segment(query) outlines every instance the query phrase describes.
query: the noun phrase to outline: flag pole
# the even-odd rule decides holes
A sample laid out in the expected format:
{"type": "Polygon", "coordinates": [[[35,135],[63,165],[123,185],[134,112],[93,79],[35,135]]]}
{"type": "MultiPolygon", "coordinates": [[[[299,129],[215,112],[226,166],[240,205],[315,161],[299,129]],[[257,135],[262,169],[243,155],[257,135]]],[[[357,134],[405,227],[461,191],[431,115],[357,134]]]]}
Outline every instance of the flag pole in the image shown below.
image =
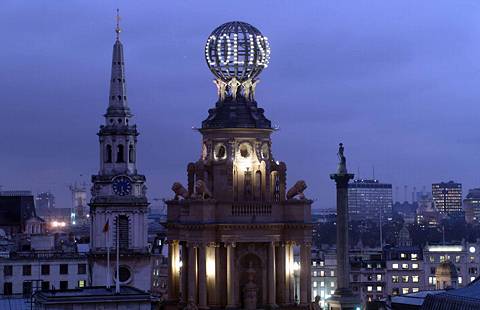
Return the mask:
{"type": "Polygon", "coordinates": [[[116,250],[116,292],[117,294],[120,293],[120,289],[119,272],[119,241],[120,237],[119,224],[119,218],[117,215],[116,224],[117,235],[116,250]]]}

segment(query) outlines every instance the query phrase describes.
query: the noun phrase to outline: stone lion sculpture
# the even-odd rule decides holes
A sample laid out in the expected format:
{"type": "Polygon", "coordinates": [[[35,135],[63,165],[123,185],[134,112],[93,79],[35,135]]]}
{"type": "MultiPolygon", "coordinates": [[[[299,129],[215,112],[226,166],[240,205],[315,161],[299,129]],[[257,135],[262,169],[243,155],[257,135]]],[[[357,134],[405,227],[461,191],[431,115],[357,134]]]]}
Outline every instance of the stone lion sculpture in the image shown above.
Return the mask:
{"type": "Polygon", "coordinates": [[[178,200],[181,198],[185,199],[188,198],[188,192],[186,188],[180,183],[179,182],[175,182],[172,186],[172,190],[175,194],[174,200],[178,200]]]}
{"type": "Polygon", "coordinates": [[[206,199],[212,197],[212,195],[207,186],[204,180],[197,180],[195,183],[195,190],[196,196],[202,198],[202,199],[206,199]]]}
{"type": "Polygon", "coordinates": [[[293,187],[289,189],[286,196],[287,196],[287,199],[292,199],[296,198],[301,200],[305,199],[304,191],[307,187],[306,182],[303,180],[298,180],[293,187]]]}

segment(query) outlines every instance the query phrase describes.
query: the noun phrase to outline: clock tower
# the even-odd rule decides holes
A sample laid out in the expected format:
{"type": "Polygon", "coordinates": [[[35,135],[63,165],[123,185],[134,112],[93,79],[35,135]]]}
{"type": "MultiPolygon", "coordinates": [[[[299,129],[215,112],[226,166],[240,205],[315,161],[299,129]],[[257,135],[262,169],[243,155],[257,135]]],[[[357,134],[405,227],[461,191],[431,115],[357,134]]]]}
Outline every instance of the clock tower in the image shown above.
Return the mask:
{"type": "Polygon", "coordinates": [[[98,133],[100,146],[100,168],[98,174],[92,176],[92,196],[90,204],[91,231],[90,236],[90,248],[91,284],[95,286],[114,285],[117,278],[116,274],[118,270],[120,284],[133,286],[145,290],[150,290],[150,259],[147,242],[147,224],[148,202],[146,196],[145,176],[138,174],[136,166],[136,148],[138,133],[133,117],[127,102],[123,48],[119,35],[121,31],[118,24],[119,17],[117,16],[116,38],[113,48],[112,66],[110,84],[109,103],[105,116],[105,124],[101,125],[98,133]],[[116,256],[117,246],[119,250],[119,268],[116,267],[116,256]]]}

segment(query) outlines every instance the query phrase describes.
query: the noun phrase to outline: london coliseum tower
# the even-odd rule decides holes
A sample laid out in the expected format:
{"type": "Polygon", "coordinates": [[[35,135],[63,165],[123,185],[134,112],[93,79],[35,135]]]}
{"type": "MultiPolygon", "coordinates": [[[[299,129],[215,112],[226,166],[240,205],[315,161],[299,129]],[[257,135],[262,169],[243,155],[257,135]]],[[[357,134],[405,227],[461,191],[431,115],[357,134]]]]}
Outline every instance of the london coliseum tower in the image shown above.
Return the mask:
{"type": "Polygon", "coordinates": [[[210,109],[199,131],[202,136],[202,150],[200,159],[187,165],[188,184],[184,187],[178,182],[172,186],[176,198],[168,201],[169,278],[168,298],[170,306],[187,305],[191,307],[242,308],[246,309],[288,307],[298,301],[305,306],[311,301],[311,282],[310,273],[312,228],[311,223],[311,201],[304,197],[305,182],[299,180],[287,191],[286,164],[275,160],[271,147],[271,135],[275,130],[255,100],[255,91],[261,71],[268,66],[270,51],[268,40],[254,26],[241,22],[229,22],[215,29],[207,40],[205,50],[206,61],[215,78],[218,97],[215,107],[210,109]],[[300,276],[297,282],[294,278],[294,250],[297,246],[300,253],[300,276]]]}

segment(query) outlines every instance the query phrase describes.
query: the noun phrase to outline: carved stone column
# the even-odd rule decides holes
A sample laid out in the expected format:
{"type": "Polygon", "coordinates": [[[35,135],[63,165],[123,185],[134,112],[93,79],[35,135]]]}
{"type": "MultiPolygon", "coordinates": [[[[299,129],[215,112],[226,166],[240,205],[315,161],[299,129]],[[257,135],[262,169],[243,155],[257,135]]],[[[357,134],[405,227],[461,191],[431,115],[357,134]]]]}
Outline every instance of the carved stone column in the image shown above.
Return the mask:
{"type": "Polygon", "coordinates": [[[276,267],[275,256],[275,244],[276,243],[272,242],[269,244],[268,259],[268,301],[269,305],[273,308],[277,306],[276,303],[276,278],[275,271],[276,267]]]}
{"type": "Polygon", "coordinates": [[[235,277],[235,247],[233,243],[228,243],[227,246],[227,308],[236,308],[236,298],[235,277]]]}
{"type": "Polygon", "coordinates": [[[309,244],[302,244],[300,251],[300,260],[301,264],[300,265],[300,303],[303,305],[308,305],[311,301],[311,250],[309,244]]]}
{"type": "Polygon", "coordinates": [[[207,289],[206,284],[207,286],[206,269],[206,249],[204,244],[200,244],[199,248],[198,249],[198,275],[199,297],[199,308],[206,309],[207,307],[207,289]]]}
{"type": "Polygon", "coordinates": [[[178,261],[178,241],[174,240],[168,242],[169,253],[168,258],[168,272],[169,270],[168,277],[168,299],[172,301],[178,300],[179,283],[178,266],[177,267],[178,261]]]}
{"type": "Polygon", "coordinates": [[[188,244],[188,297],[188,301],[190,302],[197,303],[197,276],[196,267],[197,255],[195,246],[192,244],[188,244]]]}
{"type": "Polygon", "coordinates": [[[188,249],[185,242],[183,242],[181,246],[182,247],[181,256],[182,265],[181,272],[181,291],[182,303],[187,304],[188,302],[188,249]]]}
{"type": "Polygon", "coordinates": [[[293,279],[292,275],[293,275],[292,265],[290,252],[291,248],[291,243],[286,241],[284,249],[285,255],[285,288],[284,303],[287,304],[291,304],[293,301],[293,279]]]}
{"type": "Polygon", "coordinates": [[[278,246],[277,251],[278,254],[276,258],[276,268],[277,292],[276,296],[279,303],[281,304],[285,304],[285,291],[286,275],[285,252],[285,248],[284,244],[282,244],[278,246]]]}

